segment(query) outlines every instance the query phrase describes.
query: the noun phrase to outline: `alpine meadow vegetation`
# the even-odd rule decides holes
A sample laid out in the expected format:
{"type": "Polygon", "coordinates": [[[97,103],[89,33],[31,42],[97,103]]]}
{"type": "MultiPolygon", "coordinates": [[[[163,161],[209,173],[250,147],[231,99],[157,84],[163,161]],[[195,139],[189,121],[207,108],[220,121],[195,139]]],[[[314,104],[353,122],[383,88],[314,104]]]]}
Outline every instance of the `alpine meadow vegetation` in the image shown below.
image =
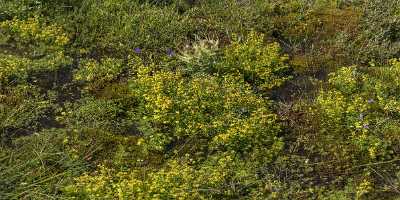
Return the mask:
{"type": "Polygon", "coordinates": [[[207,199],[260,199],[393,200],[400,199],[400,2],[394,0],[114,0],[0,0],[0,199],[207,199]]]}

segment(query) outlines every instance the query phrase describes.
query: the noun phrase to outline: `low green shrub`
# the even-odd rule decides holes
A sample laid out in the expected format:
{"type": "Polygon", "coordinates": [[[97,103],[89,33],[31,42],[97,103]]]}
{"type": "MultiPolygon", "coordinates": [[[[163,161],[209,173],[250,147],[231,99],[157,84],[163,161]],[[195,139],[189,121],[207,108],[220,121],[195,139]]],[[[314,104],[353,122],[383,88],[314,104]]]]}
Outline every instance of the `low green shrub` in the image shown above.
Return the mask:
{"type": "Polygon", "coordinates": [[[140,67],[138,77],[131,82],[131,86],[134,96],[138,99],[139,103],[135,116],[137,121],[139,121],[149,147],[160,150],[162,150],[169,144],[174,141],[187,140],[194,142],[197,138],[212,139],[218,144],[239,151],[244,151],[257,145],[269,144],[275,140],[274,138],[279,129],[275,122],[276,117],[265,108],[266,102],[258,95],[253,93],[248,85],[239,78],[230,76],[226,76],[222,79],[206,75],[201,75],[188,79],[182,76],[181,71],[173,72],[166,71],[156,72],[152,72],[150,67],[140,67]],[[247,130],[252,136],[243,133],[239,130],[247,130]],[[255,136],[260,139],[254,140],[255,136]]]}
{"type": "Polygon", "coordinates": [[[3,46],[0,49],[0,65],[2,69],[0,72],[0,89],[2,89],[6,86],[12,86],[16,84],[26,83],[30,79],[32,74],[39,73],[49,73],[57,70],[64,66],[71,64],[72,60],[64,54],[64,47],[69,41],[68,37],[59,26],[55,24],[51,25],[47,25],[36,16],[25,20],[15,19],[4,21],[0,23],[0,36],[3,40],[0,43],[3,46]]]}
{"type": "MultiPolygon", "coordinates": [[[[323,180],[327,187],[333,187],[333,190],[343,189],[342,193],[338,192],[327,198],[362,199],[371,199],[383,197],[390,199],[394,197],[397,189],[392,183],[393,179],[388,177],[394,177],[398,169],[398,148],[400,140],[397,133],[400,125],[398,118],[398,94],[399,88],[397,83],[400,63],[396,60],[392,60],[390,65],[377,67],[363,68],[353,66],[340,68],[335,72],[330,74],[326,85],[317,95],[313,102],[298,104],[301,115],[294,113],[289,118],[297,117],[292,123],[296,124],[292,131],[296,141],[288,144],[294,152],[298,151],[295,155],[304,159],[304,163],[299,166],[309,167],[314,173],[308,175],[305,169],[299,173],[311,180],[310,188],[315,188],[314,183],[323,180]]],[[[325,188],[323,196],[327,194],[325,188]]],[[[314,190],[313,196],[317,195],[314,190]]]]}
{"type": "MultiPolygon", "coordinates": [[[[256,163],[247,162],[228,153],[210,157],[207,162],[200,164],[195,163],[188,158],[183,161],[173,160],[169,162],[161,169],[157,171],[150,170],[136,169],[128,171],[120,171],[103,166],[99,166],[98,170],[93,174],[86,174],[75,179],[76,183],[65,188],[66,195],[82,198],[97,198],[101,197],[113,199],[214,199],[226,199],[239,198],[243,196],[250,195],[256,196],[259,192],[263,191],[265,186],[262,180],[256,178],[256,163]]],[[[270,191],[265,191],[261,195],[265,198],[274,198],[276,194],[270,191]]]]}
{"type": "Polygon", "coordinates": [[[227,75],[234,75],[239,76],[248,83],[257,88],[257,90],[264,91],[270,90],[277,87],[282,86],[285,82],[291,78],[289,74],[289,67],[287,64],[288,57],[286,55],[282,55],[281,49],[278,43],[264,45],[264,35],[251,31],[242,42],[239,37],[235,37],[231,44],[221,50],[218,46],[218,42],[211,40],[205,40],[201,41],[197,44],[194,44],[192,48],[183,53],[179,58],[181,60],[185,63],[183,70],[190,74],[205,73],[222,76],[227,75]]]}
{"type": "Polygon", "coordinates": [[[91,91],[95,91],[100,89],[105,86],[109,83],[116,80],[124,71],[126,69],[126,65],[124,65],[122,60],[118,59],[108,58],[102,58],[99,63],[95,59],[81,60],[79,68],[75,71],[73,79],[77,82],[82,82],[85,86],[85,90],[91,91]]]}

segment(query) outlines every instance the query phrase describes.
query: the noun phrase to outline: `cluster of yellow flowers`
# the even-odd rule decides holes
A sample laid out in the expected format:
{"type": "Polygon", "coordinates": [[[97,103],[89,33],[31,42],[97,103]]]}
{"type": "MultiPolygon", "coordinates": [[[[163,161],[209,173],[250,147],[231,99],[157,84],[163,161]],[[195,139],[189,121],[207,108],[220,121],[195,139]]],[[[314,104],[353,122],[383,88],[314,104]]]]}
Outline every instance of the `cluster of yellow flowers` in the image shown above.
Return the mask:
{"type": "MultiPolygon", "coordinates": [[[[191,78],[185,78],[180,71],[174,72],[169,71],[151,72],[150,67],[145,67],[140,67],[137,79],[133,80],[133,91],[134,95],[141,99],[144,108],[143,115],[143,119],[149,123],[161,134],[168,138],[205,137],[214,138],[215,144],[217,146],[221,145],[232,149],[241,150],[251,149],[257,142],[260,145],[269,143],[279,131],[279,127],[275,125],[276,120],[276,116],[266,109],[267,102],[260,96],[252,92],[250,86],[239,79],[235,76],[226,76],[222,79],[208,75],[201,75],[191,78]]],[[[156,135],[152,135],[153,139],[156,135]]]]}
{"type": "Polygon", "coordinates": [[[25,58],[22,58],[11,55],[6,55],[0,54],[0,64],[1,68],[0,73],[0,82],[4,84],[8,82],[8,78],[13,75],[14,75],[20,78],[25,79],[27,75],[27,69],[30,65],[30,60],[25,58]]]}
{"type": "Polygon", "coordinates": [[[228,153],[210,157],[210,160],[199,167],[195,168],[189,160],[170,160],[161,170],[132,169],[128,171],[120,171],[100,165],[94,174],[85,174],[75,179],[76,183],[65,188],[65,192],[72,195],[79,194],[86,198],[93,199],[97,198],[122,199],[183,199],[205,199],[214,195],[224,195],[228,196],[237,194],[239,188],[235,188],[234,182],[251,175],[251,167],[246,165],[246,163],[233,156],[228,153]]]}
{"type": "Polygon", "coordinates": [[[64,55],[63,46],[67,44],[69,40],[67,36],[63,31],[61,27],[57,25],[45,25],[44,23],[40,22],[38,17],[33,17],[25,20],[15,19],[0,22],[0,37],[6,38],[5,42],[7,46],[12,43],[18,50],[10,50],[0,54],[0,80],[3,84],[1,85],[7,85],[10,80],[15,84],[26,80],[29,72],[41,70],[56,70],[59,66],[70,63],[71,59],[64,55]],[[32,46],[38,46],[33,52],[29,48],[32,46]]]}
{"type": "Polygon", "coordinates": [[[107,58],[103,58],[99,61],[94,60],[96,59],[91,59],[83,60],[80,65],[78,69],[74,72],[74,81],[82,81],[87,84],[86,88],[90,90],[94,90],[105,86],[105,84],[116,79],[122,73],[126,66],[122,64],[122,59],[107,58]]]}
{"type": "Polygon", "coordinates": [[[61,47],[68,44],[69,40],[68,36],[64,33],[61,27],[55,24],[46,26],[41,22],[39,21],[39,17],[35,17],[29,18],[26,20],[22,20],[15,18],[11,20],[4,21],[0,23],[0,28],[13,37],[17,38],[19,42],[26,44],[33,42],[37,43],[40,42],[44,42],[48,45],[51,45],[61,47]]]}
{"type": "Polygon", "coordinates": [[[292,77],[283,75],[289,67],[287,64],[288,56],[282,56],[280,46],[278,43],[272,43],[264,46],[264,35],[253,31],[251,31],[244,41],[240,41],[238,36],[229,47],[225,49],[223,66],[226,70],[239,71],[246,80],[257,84],[262,89],[271,89],[280,86],[292,77]]]}
{"type": "Polygon", "coordinates": [[[398,136],[393,132],[393,128],[399,126],[396,119],[392,116],[397,116],[400,112],[400,100],[397,95],[396,91],[400,89],[398,82],[400,73],[400,65],[398,60],[392,60],[389,66],[383,66],[371,68],[367,74],[353,66],[341,68],[336,72],[329,75],[329,89],[322,90],[317,97],[316,102],[316,115],[320,115],[319,121],[322,128],[320,131],[324,131],[329,134],[330,142],[350,142],[356,147],[350,150],[368,156],[367,160],[374,160],[380,157],[390,156],[390,141],[398,136]]]}
{"type": "Polygon", "coordinates": [[[342,92],[347,93],[351,93],[356,91],[358,86],[359,80],[357,80],[357,73],[358,73],[355,66],[350,66],[352,67],[345,67],[341,68],[336,72],[329,75],[330,77],[328,81],[329,83],[330,84],[336,87],[342,92]]]}

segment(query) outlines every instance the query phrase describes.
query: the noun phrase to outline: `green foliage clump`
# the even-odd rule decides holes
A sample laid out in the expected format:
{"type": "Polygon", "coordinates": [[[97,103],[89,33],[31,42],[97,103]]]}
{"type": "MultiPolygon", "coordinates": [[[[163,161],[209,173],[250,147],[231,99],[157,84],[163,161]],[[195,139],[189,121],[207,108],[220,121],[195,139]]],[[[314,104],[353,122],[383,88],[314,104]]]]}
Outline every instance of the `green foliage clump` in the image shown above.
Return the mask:
{"type": "Polygon", "coordinates": [[[179,61],[183,62],[184,66],[182,70],[187,74],[194,74],[201,73],[210,74],[214,74],[218,71],[217,64],[219,63],[222,56],[220,55],[222,54],[220,49],[218,40],[204,39],[206,40],[200,40],[194,43],[191,47],[184,50],[178,57],[179,61]]]}
{"type": "Polygon", "coordinates": [[[342,194],[347,198],[368,199],[367,195],[377,199],[380,194],[387,198],[391,198],[396,191],[391,182],[396,173],[398,169],[398,151],[399,141],[398,132],[400,124],[398,118],[398,98],[396,94],[400,90],[397,83],[399,68],[398,60],[392,60],[390,65],[366,68],[354,67],[344,67],[329,75],[328,83],[317,95],[314,102],[308,104],[303,117],[297,119],[297,123],[305,123],[294,129],[294,134],[301,133],[296,140],[295,147],[307,152],[311,157],[306,158],[307,163],[299,165],[307,167],[308,162],[315,163],[309,168],[317,174],[309,175],[311,179],[320,179],[327,180],[327,184],[337,184],[336,188],[343,188],[342,194]],[[331,174],[339,174],[333,177],[331,174]],[[330,175],[325,172],[330,171],[330,175]]]}
{"type": "MultiPolygon", "coordinates": [[[[42,22],[40,20],[38,16],[34,16],[25,20],[16,19],[3,21],[0,26],[1,26],[2,30],[1,32],[2,36],[9,40],[11,39],[16,42],[16,48],[26,48],[34,46],[38,46],[42,45],[47,49],[51,50],[58,49],[69,43],[69,38],[63,31],[61,27],[56,25],[46,25],[42,22]]],[[[36,51],[42,49],[35,49],[36,51]]],[[[41,51],[36,53],[42,53],[41,51]]]]}
{"type": "Polygon", "coordinates": [[[188,2],[194,2],[190,9],[187,9],[185,13],[193,24],[193,31],[202,38],[206,37],[210,37],[213,39],[218,39],[224,42],[229,42],[232,34],[244,35],[253,30],[254,30],[268,34],[272,32],[271,27],[271,21],[268,15],[271,10],[271,3],[267,1],[254,1],[242,2],[230,0],[222,1],[214,1],[210,0],[202,1],[194,1],[188,0],[188,2]]]}
{"type": "Polygon", "coordinates": [[[287,64],[288,57],[281,54],[281,49],[279,43],[264,44],[264,35],[251,31],[243,41],[239,37],[235,37],[231,44],[221,51],[218,47],[218,42],[211,40],[203,40],[196,44],[194,44],[192,50],[184,52],[179,58],[186,64],[184,70],[190,73],[203,73],[223,75],[233,75],[240,76],[248,83],[258,88],[258,90],[269,90],[283,85],[288,80],[290,80],[289,71],[289,67],[287,64]]]}
{"type": "Polygon", "coordinates": [[[136,115],[141,125],[150,147],[161,150],[173,141],[186,140],[194,142],[198,139],[212,140],[226,148],[238,151],[244,151],[248,149],[273,143],[280,127],[275,124],[276,117],[266,109],[267,103],[258,95],[252,92],[250,86],[236,77],[226,76],[222,79],[206,75],[200,75],[187,80],[180,71],[174,72],[163,71],[159,72],[152,72],[150,67],[140,67],[137,77],[131,84],[133,94],[138,98],[139,104],[136,115]]]}
{"type": "Polygon", "coordinates": [[[87,98],[75,103],[66,103],[65,108],[61,110],[60,115],[56,118],[60,123],[70,128],[74,129],[89,128],[107,131],[112,132],[118,134],[123,134],[129,132],[132,125],[132,121],[128,120],[126,116],[127,114],[122,104],[117,101],[113,100],[99,99],[87,98]]]}
{"type": "Polygon", "coordinates": [[[110,82],[117,79],[119,75],[123,72],[125,66],[123,64],[122,60],[118,59],[109,58],[105,58],[98,62],[94,59],[90,59],[81,61],[79,68],[74,75],[74,80],[83,82],[87,84],[87,90],[96,90],[100,89],[110,82]]]}
{"type": "Polygon", "coordinates": [[[285,76],[289,66],[285,62],[289,59],[285,56],[281,56],[280,47],[278,43],[273,43],[267,46],[263,44],[264,37],[261,33],[260,35],[254,32],[250,32],[245,41],[241,42],[237,39],[224,51],[225,59],[222,65],[223,70],[232,71],[238,71],[243,75],[245,80],[259,86],[262,89],[271,89],[280,86],[290,78],[290,76],[285,76]]]}
{"type": "MultiPolygon", "coordinates": [[[[95,176],[88,174],[83,175],[76,179],[78,183],[69,186],[65,189],[68,195],[76,196],[78,193],[80,198],[94,198],[103,197],[117,199],[129,199],[133,198],[138,199],[226,199],[237,198],[243,195],[254,195],[258,192],[263,190],[264,185],[261,180],[256,180],[242,181],[256,175],[254,170],[255,165],[248,162],[244,162],[238,158],[227,154],[220,155],[211,157],[207,162],[203,163],[198,167],[194,167],[195,163],[187,158],[183,161],[178,161],[174,160],[168,163],[161,170],[155,171],[145,171],[141,169],[137,169],[129,171],[118,171],[100,165],[95,176]]],[[[273,192],[267,191],[262,197],[275,197],[273,192]]]]}
{"type": "Polygon", "coordinates": [[[140,48],[144,51],[156,53],[163,53],[168,48],[172,48],[184,41],[191,27],[186,18],[177,14],[174,10],[169,7],[159,7],[146,4],[141,4],[136,1],[120,0],[108,0],[100,3],[93,1],[85,1],[82,5],[76,12],[76,17],[72,20],[76,21],[76,25],[75,29],[77,33],[76,42],[80,49],[102,55],[107,55],[111,53],[120,57],[133,52],[135,48],[140,48]]]}
{"type": "MultiPolygon", "coordinates": [[[[271,2],[271,10],[268,14],[271,19],[271,26],[272,31],[271,36],[277,39],[285,50],[291,55],[290,63],[298,74],[311,74],[315,76],[321,76],[321,73],[326,73],[336,69],[339,66],[357,64],[358,61],[344,53],[349,50],[348,44],[353,42],[353,39],[346,40],[347,35],[350,37],[358,34],[358,28],[362,14],[362,9],[358,1],[317,1],[295,0],[279,1],[271,2]]],[[[359,49],[353,49],[358,51],[359,49]]]]}
{"type": "MultiPolygon", "coordinates": [[[[396,84],[387,84],[388,79],[394,81],[397,79],[399,63],[394,60],[391,66],[371,69],[371,73],[379,76],[373,76],[360,72],[355,68],[346,68],[340,69],[338,73],[332,74],[329,81],[334,88],[328,91],[322,91],[317,98],[318,113],[320,113],[321,130],[328,133],[331,142],[341,142],[352,143],[354,147],[347,146],[358,153],[352,152],[352,156],[358,159],[365,157],[366,161],[372,161],[378,158],[385,160],[393,157],[393,149],[397,144],[396,133],[392,131],[399,126],[397,119],[396,121],[398,100],[392,91],[398,91],[396,84]]],[[[346,151],[343,148],[341,151],[337,151],[337,153],[346,151]]]]}
{"type": "Polygon", "coordinates": [[[0,79],[3,86],[8,84],[13,81],[16,82],[21,82],[24,80],[28,79],[28,73],[27,71],[31,65],[29,64],[31,64],[28,59],[20,58],[10,55],[2,55],[0,59],[0,64],[1,62],[2,69],[0,73],[0,79]],[[14,80],[17,79],[17,78],[22,80],[14,80]]]}
{"type": "Polygon", "coordinates": [[[38,73],[57,71],[58,69],[71,63],[71,59],[64,54],[63,48],[70,40],[58,25],[47,25],[40,21],[38,17],[34,17],[26,20],[22,20],[16,19],[4,21],[0,23],[0,35],[2,39],[0,43],[5,46],[1,49],[0,56],[0,64],[1,70],[0,75],[1,89],[8,85],[13,85],[27,82],[30,77],[28,76],[38,73]]]}

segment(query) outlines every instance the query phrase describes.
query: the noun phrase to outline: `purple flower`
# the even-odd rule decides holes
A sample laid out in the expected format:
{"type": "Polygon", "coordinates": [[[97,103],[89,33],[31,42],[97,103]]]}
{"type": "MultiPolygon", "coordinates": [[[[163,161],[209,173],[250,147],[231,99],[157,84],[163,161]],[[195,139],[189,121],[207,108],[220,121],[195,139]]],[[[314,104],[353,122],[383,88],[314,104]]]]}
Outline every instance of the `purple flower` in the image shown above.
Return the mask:
{"type": "Polygon", "coordinates": [[[374,99],[370,99],[367,101],[369,104],[374,103],[374,99]]]}
{"type": "Polygon", "coordinates": [[[169,48],[167,50],[167,54],[169,57],[173,57],[175,54],[173,50],[169,48]]]}
{"type": "Polygon", "coordinates": [[[369,125],[367,124],[363,124],[363,128],[365,129],[369,129],[369,125]]]}
{"type": "Polygon", "coordinates": [[[142,51],[140,48],[136,47],[134,50],[135,53],[140,54],[142,51]]]}

